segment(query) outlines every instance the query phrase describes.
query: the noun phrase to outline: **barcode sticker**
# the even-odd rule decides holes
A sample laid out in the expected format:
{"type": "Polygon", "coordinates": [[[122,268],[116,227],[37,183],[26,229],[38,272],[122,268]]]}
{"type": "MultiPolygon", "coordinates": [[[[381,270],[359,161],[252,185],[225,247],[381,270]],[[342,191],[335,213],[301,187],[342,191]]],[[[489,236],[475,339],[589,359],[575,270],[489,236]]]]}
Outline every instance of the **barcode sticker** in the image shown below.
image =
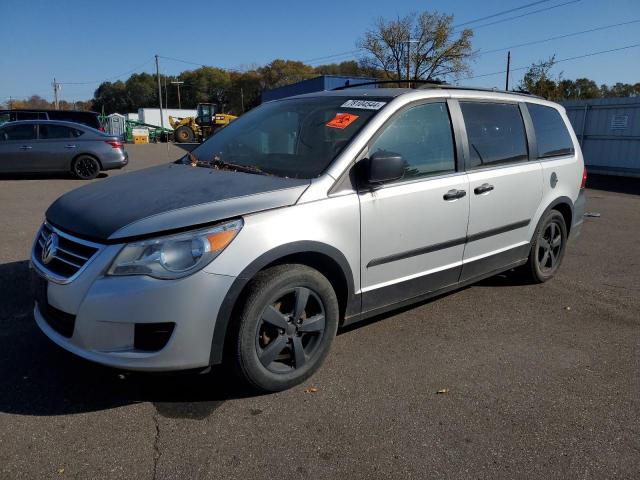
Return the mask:
{"type": "Polygon", "coordinates": [[[374,110],[378,110],[384,106],[386,102],[375,101],[363,100],[353,100],[349,100],[340,106],[342,108],[350,108],[361,109],[374,110]]]}

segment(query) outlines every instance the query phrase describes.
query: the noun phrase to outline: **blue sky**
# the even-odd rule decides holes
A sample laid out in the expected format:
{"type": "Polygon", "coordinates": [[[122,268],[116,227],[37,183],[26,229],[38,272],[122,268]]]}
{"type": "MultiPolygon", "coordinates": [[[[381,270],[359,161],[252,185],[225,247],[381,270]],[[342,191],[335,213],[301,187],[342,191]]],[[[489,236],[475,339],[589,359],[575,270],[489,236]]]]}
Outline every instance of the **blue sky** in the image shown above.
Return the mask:
{"type": "MultiPolygon", "coordinates": [[[[61,82],[94,82],[82,85],[62,85],[61,98],[68,100],[89,99],[99,83],[130,71],[153,71],[153,54],[158,54],[226,68],[243,68],[264,64],[276,58],[306,60],[356,49],[355,42],[378,16],[389,18],[424,9],[436,10],[454,15],[457,24],[530,3],[534,0],[478,0],[418,1],[358,0],[288,1],[221,0],[106,2],[67,0],[0,0],[0,44],[5,47],[0,58],[0,103],[9,97],[22,98],[34,94],[52,98],[51,82],[54,76],[61,82]],[[177,15],[178,5],[182,5],[186,13],[177,15]]],[[[479,51],[499,48],[640,18],[640,0],[580,0],[551,10],[476,29],[473,44],[479,51]]],[[[563,58],[640,43],[640,22],[629,25],[512,50],[512,67],[521,67],[554,54],[563,58]]],[[[562,71],[565,78],[589,77],[599,83],[640,82],[640,47],[621,51],[562,63],[555,67],[554,74],[562,71]]],[[[481,55],[472,65],[474,76],[504,70],[506,51],[481,55]]],[[[465,84],[489,87],[504,87],[504,74],[461,81],[465,84]]],[[[475,24],[470,27],[570,1],[550,0],[524,10],[475,24]]],[[[161,59],[161,71],[170,74],[197,67],[161,59]]],[[[512,75],[514,84],[521,80],[522,70],[512,75]]]]}

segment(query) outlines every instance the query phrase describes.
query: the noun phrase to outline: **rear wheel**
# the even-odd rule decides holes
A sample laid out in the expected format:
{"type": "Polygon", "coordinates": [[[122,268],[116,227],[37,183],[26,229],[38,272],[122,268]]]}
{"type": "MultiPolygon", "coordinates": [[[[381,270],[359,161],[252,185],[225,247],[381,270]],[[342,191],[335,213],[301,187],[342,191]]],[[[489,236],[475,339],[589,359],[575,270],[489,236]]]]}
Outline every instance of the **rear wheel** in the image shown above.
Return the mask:
{"type": "Polygon", "coordinates": [[[72,167],[72,171],[77,178],[84,180],[90,180],[96,178],[100,171],[100,164],[96,158],[86,155],[82,155],[74,160],[72,167]]]}
{"type": "Polygon", "coordinates": [[[544,282],[552,278],[557,272],[562,262],[564,256],[567,238],[567,230],[565,221],[563,215],[556,210],[550,210],[541,221],[536,231],[528,260],[526,264],[522,267],[522,273],[524,273],[528,280],[538,283],[544,282]]]}
{"type": "Polygon", "coordinates": [[[194,131],[188,126],[184,125],[179,127],[175,130],[174,135],[175,140],[179,143],[185,143],[194,141],[195,136],[194,131]]]}
{"type": "Polygon", "coordinates": [[[234,364],[241,378],[254,389],[271,392],[287,389],[306,380],[320,367],[328,353],[338,325],[339,308],[335,293],[328,280],[319,272],[304,265],[288,264],[274,267],[260,273],[248,287],[248,293],[239,317],[233,337],[234,364]]]}

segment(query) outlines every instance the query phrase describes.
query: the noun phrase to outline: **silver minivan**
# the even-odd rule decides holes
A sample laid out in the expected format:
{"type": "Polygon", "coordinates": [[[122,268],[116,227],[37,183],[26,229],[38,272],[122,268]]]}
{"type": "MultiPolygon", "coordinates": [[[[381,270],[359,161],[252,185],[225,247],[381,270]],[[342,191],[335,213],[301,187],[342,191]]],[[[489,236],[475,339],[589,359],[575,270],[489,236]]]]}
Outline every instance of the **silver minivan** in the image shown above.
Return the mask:
{"type": "Polygon", "coordinates": [[[35,318],[42,331],[58,345],[86,359],[124,369],[154,371],[199,369],[227,361],[250,386],[263,391],[280,391],[306,380],[322,364],[339,327],[467,285],[512,268],[534,282],[545,282],[558,271],[569,239],[578,235],[582,222],[586,174],[578,142],[561,106],[530,95],[441,86],[418,89],[348,89],[304,95],[267,103],[236,120],[179,161],[115,177],[68,192],[51,205],[32,247],[35,318]]]}

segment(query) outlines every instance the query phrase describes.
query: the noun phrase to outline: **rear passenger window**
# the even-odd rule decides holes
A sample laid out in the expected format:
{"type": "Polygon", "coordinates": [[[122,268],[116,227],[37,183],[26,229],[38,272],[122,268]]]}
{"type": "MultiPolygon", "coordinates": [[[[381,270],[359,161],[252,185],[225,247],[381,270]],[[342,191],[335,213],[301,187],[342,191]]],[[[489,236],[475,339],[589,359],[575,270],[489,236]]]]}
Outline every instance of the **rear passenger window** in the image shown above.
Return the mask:
{"type": "Polygon", "coordinates": [[[39,128],[39,139],[60,139],[73,138],[78,137],[80,132],[77,130],[69,127],[58,125],[43,125],[41,124],[39,128]]]}
{"type": "Polygon", "coordinates": [[[455,157],[451,123],[446,103],[437,102],[416,106],[403,112],[391,122],[374,142],[369,150],[370,155],[380,150],[400,154],[405,162],[405,175],[402,180],[412,179],[455,171],[455,157]]]}
{"type": "Polygon", "coordinates": [[[527,160],[528,156],[528,151],[524,125],[518,105],[502,103],[460,102],[468,138],[469,144],[470,163],[469,167],[474,168],[489,165],[527,160]]]}
{"type": "Polygon", "coordinates": [[[527,103],[527,107],[533,122],[538,152],[538,158],[542,158],[566,155],[572,155],[575,151],[571,137],[563,120],[559,112],[554,108],[536,104],[527,103]]]}

